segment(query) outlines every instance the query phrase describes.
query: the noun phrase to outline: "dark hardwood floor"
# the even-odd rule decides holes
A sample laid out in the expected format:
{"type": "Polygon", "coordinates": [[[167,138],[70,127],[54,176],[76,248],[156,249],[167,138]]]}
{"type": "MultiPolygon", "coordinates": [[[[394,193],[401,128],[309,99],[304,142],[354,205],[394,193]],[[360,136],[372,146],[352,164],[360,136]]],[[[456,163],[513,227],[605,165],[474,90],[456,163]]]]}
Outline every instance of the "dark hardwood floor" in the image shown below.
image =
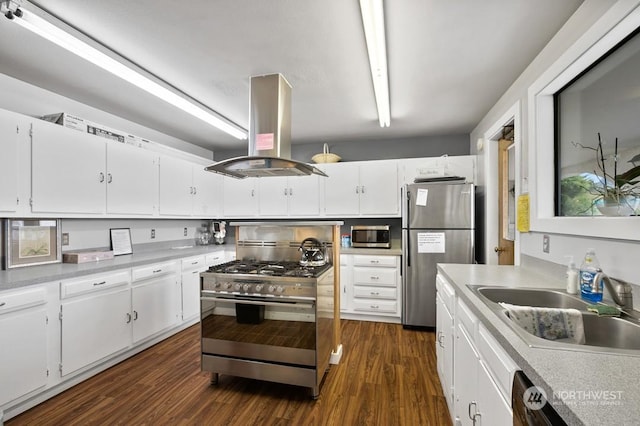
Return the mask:
{"type": "Polygon", "coordinates": [[[292,425],[451,425],[437,373],[433,332],[406,330],[395,324],[342,320],[343,359],[339,365],[332,365],[326,376],[318,400],[312,400],[306,388],[221,375],[218,386],[210,386],[210,374],[200,371],[199,325],[195,325],[6,422],[6,426],[33,425],[292,425]]]}

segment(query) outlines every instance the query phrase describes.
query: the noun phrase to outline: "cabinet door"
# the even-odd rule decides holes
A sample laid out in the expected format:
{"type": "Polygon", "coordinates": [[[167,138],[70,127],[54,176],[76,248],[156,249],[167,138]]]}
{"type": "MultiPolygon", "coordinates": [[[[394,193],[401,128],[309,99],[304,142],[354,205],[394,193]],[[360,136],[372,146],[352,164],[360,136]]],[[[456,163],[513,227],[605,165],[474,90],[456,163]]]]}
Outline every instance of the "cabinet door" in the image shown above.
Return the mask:
{"type": "Polygon", "coordinates": [[[505,400],[484,363],[480,361],[478,371],[478,388],[480,391],[478,395],[478,411],[481,415],[477,418],[481,421],[476,422],[476,426],[509,426],[513,424],[513,414],[509,403],[505,400]]]}
{"type": "Polygon", "coordinates": [[[140,283],[132,288],[133,338],[134,343],[138,342],[177,323],[179,315],[179,304],[180,298],[178,290],[177,274],[171,274],[166,276],[140,283]]]}
{"type": "Polygon", "coordinates": [[[192,212],[193,181],[192,172],[192,164],[187,161],[166,156],[160,157],[160,189],[159,212],[162,215],[171,215],[190,216],[192,212]]]}
{"type": "MultiPolygon", "coordinates": [[[[316,175],[310,175],[312,176],[290,177],[288,180],[289,216],[299,217],[302,216],[316,216],[320,214],[320,179],[325,179],[316,175]]],[[[262,197],[262,193],[259,195],[262,197]]]]}
{"type": "Polygon", "coordinates": [[[224,201],[223,210],[224,217],[250,217],[258,215],[258,197],[256,185],[256,179],[239,179],[224,177],[223,182],[223,197],[224,201]]]}
{"type": "Polygon", "coordinates": [[[472,413],[477,410],[477,404],[478,386],[477,382],[479,358],[471,339],[461,324],[457,324],[456,328],[454,380],[454,387],[456,395],[455,400],[455,413],[456,419],[460,421],[459,425],[467,425],[472,426],[473,422],[469,415],[469,409],[472,413]]]}
{"type": "Polygon", "coordinates": [[[19,397],[46,385],[47,379],[47,347],[46,314],[44,306],[39,308],[26,309],[0,316],[0,379],[0,406],[19,397]]]}
{"type": "Polygon", "coordinates": [[[32,212],[39,213],[104,213],[106,201],[106,154],[105,139],[61,126],[34,119],[33,125],[32,148],[32,212]]]}
{"type": "Polygon", "coordinates": [[[289,188],[288,179],[285,177],[269,177],[271,178],[260,179],[258,180],[259,202],[259,211],[261,216],[273,216],[284,217],[288,215],[289,188]]]}
{"type": "Polygon", "coordinates": [[[158,155],[150,151],[114,141],[107,141],[107,213],[116,214],[136,214],[153,215],[156,211],[158,193],[157,189],[159,176],[158,155]]]}
{"type": "Polygon", "coordinates": [[[61,304],[61,353],[62,375],[64,376],[91,364],[129,346],[131,342],[131,295],[129,287],[125,287],[113,291],[101,292],[90,297],[78,298],[61,304]]]}
{"type": "Polygon", "coordinates": [[[351,311],[351,301],[353,296],[352,263],[352,255],[340,255],[340,290],[341,288],[340,303],[341,311],[351,311]]]}
{"type": "Polygon", "coordinates": [[[398,183],[397,163],[393,162],[370,162],[372,164],[362,163],[360,167],[360,173],[359,177],[360,185],[359,190],[360,194],[360,215],[399,215],[399,209],[400,187],[398,183]]]}
{"type": "Polygon", "coordinates": [[[200,270],[193,270],[193,271],[182,272],[182,320],[185,321],[196,317],[200,312],[200,270]]]}
{"type": "MultiPolygon", "coordinates": [[[[17,114],[11,113],[0,109],[0,153],[0,183],[0,211],[5,212],[16,212],[18,204],[18,146],[19,124],[20,120],[17,114]]],[[[21,128],[22,132],[29,131],[25,128],[21,128]]]]}
{"type": "Polygon", "coordinates": [[[359,215],[359,198],[360,188],[358,176],[359,176],[359,165],[343,164],[325,164],[321,167],[329,177],[324,178],[324,191],[325,213],[328,215],[359,215]]]}
{"type": "Polygon", "coordinates": [[[219,217],[222,213],[222,209],[223,201],[222,197],[223,189],[223,176],[211,172],[205,171],[203,166],[197,164],[193,166],[193,184],[194,188],[193,201],[193,215],[204,218],[214,218],[219,217]]]}
{"type": "Polygon", "coordinates": [[[438,373],[450,412],[453,412],[454,403],[453,398],[453,361],[454,357],[453,318],[449,312],[439,292],[436,295],[436,345],[437,367],[438,373]]]}

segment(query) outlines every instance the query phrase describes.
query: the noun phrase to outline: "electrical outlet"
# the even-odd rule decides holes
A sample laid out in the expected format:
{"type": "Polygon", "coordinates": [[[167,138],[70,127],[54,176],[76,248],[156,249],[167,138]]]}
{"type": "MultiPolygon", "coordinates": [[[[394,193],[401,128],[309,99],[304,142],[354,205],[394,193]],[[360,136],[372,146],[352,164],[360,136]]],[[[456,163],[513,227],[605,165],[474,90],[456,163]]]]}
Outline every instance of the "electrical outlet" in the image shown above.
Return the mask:
{"type": "Polygon", "coordinates": [[[544,253],[549,253],[550,247],[550,239],[549,235],[545,235],[547,234],[543,235],[543,245],[542,249],[544,253]]]}
{"type": "Polygon", "coordinates": [[[62,240],[61,245],[64,246],[68,246],[69,244],[69,233],[62,233],[62,240]]]}
{"type": "Polygon", "coordinates": [[[184,229],[183,235],[186,237],[188,234],[188,230],[186,226],[184,229]]]}
{"type": "Polygon", "coordinates": [[[151,234],[150,238],[153,239],[155,239],[155,229],[151,229],[151,234]]]}

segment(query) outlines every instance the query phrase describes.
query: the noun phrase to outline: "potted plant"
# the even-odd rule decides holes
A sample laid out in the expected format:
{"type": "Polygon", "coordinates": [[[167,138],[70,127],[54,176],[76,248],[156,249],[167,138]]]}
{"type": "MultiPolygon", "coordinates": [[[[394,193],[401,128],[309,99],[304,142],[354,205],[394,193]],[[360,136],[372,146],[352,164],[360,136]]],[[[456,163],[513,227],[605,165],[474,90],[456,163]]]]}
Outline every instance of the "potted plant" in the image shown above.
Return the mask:
{"type": "Polygon", "coordinates": [[[607,168],[606,158],[604,154],[602,141],[600,133],[598,133],[598,144],[595,148],[572,142],[574,146],[595,151],[597,167],[592,173],[583,173],[582,176],[587,183],[585,189],[594,196],[592,203],[603,215],[612,216],[628,216],[634,213],[640,199],[640,165],[634,164],[640,160],[640,155],[635,156],[628,162],[633,164],[632,168],[618,175],[618,138],[615,139],[614,155],[610,158],[613,163],[613,173],[611,173],[611,167],[607,168]]]}

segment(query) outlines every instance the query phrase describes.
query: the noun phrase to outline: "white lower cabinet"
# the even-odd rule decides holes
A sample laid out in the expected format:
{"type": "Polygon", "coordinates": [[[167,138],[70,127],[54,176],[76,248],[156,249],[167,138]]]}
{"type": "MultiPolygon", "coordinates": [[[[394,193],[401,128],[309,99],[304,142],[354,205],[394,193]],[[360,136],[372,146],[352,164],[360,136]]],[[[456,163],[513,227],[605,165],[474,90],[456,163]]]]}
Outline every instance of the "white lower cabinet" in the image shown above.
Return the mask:
{"type": "Polygon", "coordinates": [[[43,286],[26,290],[0,292],[0,406],[45,386],[47,382],[47,317],[45,308],[46,302],[46,293],[43,286]]]}
{"type": "Polygon", "coordinates": [[[126,271],[104,275],[96,275],[75,280],[69,280],[61,282],[61,303],[60,310],[61,332],[61,360],[59,368],[62,376],[65,376],[130,346],[131,342],[131,325],[132,321],[131,306],[130,273],[126,271]]]}
{"type": "Polygon", "coordinates": [[[515,372],[518,368],[515,363],[461,299],[455,297],[454,287],[438,274],[436,303],[437,309],[437,334],[436,349],[438,372],[447,401],[453,424],[463,426],[467,425],[504,426],[512,424],[511,393],[511,386],[515,372]],[[446,330],[453,330],[451,334],[453,338],[449,340],[446,330]]]}
{"type": "Polygon", "coordinates": [[[131,271],[133,276],[131,295],[133,326],[133,343],[139,342],[178,323],[181,301],[178,278],[178,264],[174,261],[140,268],[135,268],[131,271]]]}
{"type": "Polygon", "coordinates": [[[192,319],[198,316],[200,312],[200,273],[207,269],[206,257],[204,255],[188,258],[182,260],[181,269],[181,280],[182,320],[184,321],[192,319]]]}
{"type": "Polygon", "coordinates": [[[369,319],[381,321],[387,321],[398,322],[400,317],[400,285],[399,256],[391,255],[341,255],[341,282],[342,292],[341,296],[346,300],[340,304],[342,313],[354,318],[358,318],[354,314],[361,315],[359,319],[369,319]]]}

